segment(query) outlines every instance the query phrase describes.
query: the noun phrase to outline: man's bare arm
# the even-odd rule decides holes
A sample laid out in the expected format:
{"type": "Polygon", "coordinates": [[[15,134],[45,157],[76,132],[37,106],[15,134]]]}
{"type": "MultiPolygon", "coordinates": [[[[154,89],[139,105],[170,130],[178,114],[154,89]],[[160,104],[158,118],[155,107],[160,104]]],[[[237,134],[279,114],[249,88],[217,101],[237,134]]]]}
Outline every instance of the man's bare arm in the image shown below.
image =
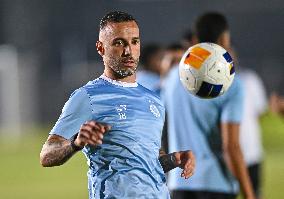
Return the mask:
{"type": "Polygon", "coordinates": [[[47,167],[58,166],[63,164],[78,151],[71,146],[71,141],[60,136],[56,135],[50,135],[47,140],[43,146],[43,147],[40,154],[40,162],[42,166],[47,167]]]}
{"type": "Polygon", "coordinates": [[[240,184],[244,197],[244,198],[249,199],[253,199],[255,198],[251,183],[246,166],[244,161],[243,156],[239,142],[239,124],[233,123],[222,123],[221,126],[224,154],[226,162],[227,163],[229,168],[238,180],[240,184]]]}
{"type": "Polygon", "coordinates": [[[42,166],[47,167],[58,166],[63,164],[70,158],[79,150],[81,150],[84,146],[89,145],[94,146],[94,147],[102,143],[103,138],[103,134],[112,128],[108,125],[101,124],[95,121],[86,121],[81,127],[78,134],[76,134],[69,140],[57,135],[50,135],[44,145],[40,154],[40,162],[42,166]]]}

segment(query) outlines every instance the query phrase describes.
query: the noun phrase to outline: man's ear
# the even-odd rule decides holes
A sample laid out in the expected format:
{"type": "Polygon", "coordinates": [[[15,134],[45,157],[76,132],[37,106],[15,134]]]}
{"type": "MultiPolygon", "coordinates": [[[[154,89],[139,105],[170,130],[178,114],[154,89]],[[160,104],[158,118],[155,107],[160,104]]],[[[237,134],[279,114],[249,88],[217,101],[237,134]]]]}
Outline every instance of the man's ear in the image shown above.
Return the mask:
{"type": "Polygon", "coordinates": [[[96,44],[97,51],[102,57],[104,54],[104,50],[103,43],[101,41],[97,41],[96,44]]]}

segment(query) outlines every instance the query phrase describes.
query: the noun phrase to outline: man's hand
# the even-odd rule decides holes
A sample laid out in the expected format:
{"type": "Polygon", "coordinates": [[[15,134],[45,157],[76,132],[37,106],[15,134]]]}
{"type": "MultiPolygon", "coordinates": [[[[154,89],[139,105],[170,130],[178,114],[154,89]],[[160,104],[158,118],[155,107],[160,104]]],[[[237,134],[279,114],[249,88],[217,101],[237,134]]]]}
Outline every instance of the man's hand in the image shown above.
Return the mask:
{"type": "Polygon", "coordinates": [[[195,158],[192,152],[193,151],[187,150],[189,151],[182,151],[176,152],[169,154],[165,154],[165,153],[161,148],[160,153],[159,161],[165,173],[177,167],[179,167],[183,170],[181,174],[181,177],[183,177],[186,179],[187,179],[193,175],[195,167],[195,158]]]}
{"type": "Polygon", "coordinates": [[[82,125],[80,129],[77,137],[75,141],[74,142],[75,145],[79,147],[83,147],[86,145],[91,145],[96,146],[100,144],[102,144],[103,137],[105,132],[109,131],[112,128],[108,125],[105,125],[97,122],[95,121],[87,121],[82,125]]]}
{"type": "Polygon", "coordinates": [[[183,178],[187,179],[193,175],[195,167],[195,158],[193,153],[191,152],[193,151],[187,150],[189,151],[184,151],[174,152],[173,154],[175,158],[176,164],[176,165],[182,169],[183,169],[182,174],[181,172],[181,177],[185,177],[183,178]]]}

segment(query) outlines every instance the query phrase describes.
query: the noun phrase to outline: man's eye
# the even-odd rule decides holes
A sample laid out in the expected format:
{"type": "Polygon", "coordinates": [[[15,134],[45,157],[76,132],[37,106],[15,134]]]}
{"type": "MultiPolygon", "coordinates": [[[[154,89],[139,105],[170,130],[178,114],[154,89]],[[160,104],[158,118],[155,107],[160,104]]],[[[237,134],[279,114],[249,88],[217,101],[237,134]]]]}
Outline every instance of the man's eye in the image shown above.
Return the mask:
{"type": "Polygon", "coordinates": [[[116,41],[115,44],[115,46],[119,46],[123,45],[123,42],[121,41],[116,41]]]}
{"type": "Polygon", "coordinates": [[[140,43],[140,41],[139,40],[135,40],[131,43],[134,44],[135,44],[135,45],[140,43]]]}

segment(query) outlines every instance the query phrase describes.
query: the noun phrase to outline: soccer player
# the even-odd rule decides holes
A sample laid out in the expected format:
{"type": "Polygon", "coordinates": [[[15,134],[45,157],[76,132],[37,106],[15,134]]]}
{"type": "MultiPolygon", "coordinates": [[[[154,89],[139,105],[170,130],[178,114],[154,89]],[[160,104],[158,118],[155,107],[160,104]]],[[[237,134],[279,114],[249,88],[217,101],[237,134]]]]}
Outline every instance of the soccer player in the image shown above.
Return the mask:
{"type": "Polygon", "coordinates": [[[99,40],[96,45],[98,53],[102,56],[105,69],[101,76],[75,91],[65,105],[59,118],[42,149],[40,156],[40,162],[45,167],[57,166],[63,164],[79,150],[83,150],[88,160],[89,169],[88,174],[89,198],[94,199],[113,198],[120,199],[149,198],[164,199],[169,198],[169,193],[165,183],[165,172],[178,166],[182,168],[181,177],[188,178],[193,174],[194,164],[194,157],[191,151],[182,151],[170,154],[165,154],[160,150],[161,140],[161,133],[164,122],[164,108],[159,98],[152,92],[136,83],[135,73],[140,55],[140,43],[139,30],[136,20],[130,15],[124,12],[114,11],[103,17],[100,23],[99,40]]]}
{"type": "MultiPolygon", "coordinates": [[[[165,98],[165,106],[167,110],[169,142],[169,151],[181,150],[189,148],[195,153],[196,159],[196,168],[195,175],[188,181],[176,178],[179,174],[175,171],[170,172],[168,185],[173,192],[173,199],[234,199],[239,191],[238,182],[239,181],[243,194],[246,199],[255,199],[255,198],[243,158],[239,142],[239,128],[242,116],[243,102],[243,90],[242,85],[237,75],[231,87],[224,95],[214,99],[200,99],[188,93],[183,87],[179,79],[178,67],[175,67],[169,74],[165,82],[165,86],[162,94],[165,98]]],[[[216,43],[227,49],[230,49],[230,35],[228,25],[224,16],[218,13],[207,13],[197,19],[195,26],[197,38],[198,42],[209,42],[216,43]]]]}

